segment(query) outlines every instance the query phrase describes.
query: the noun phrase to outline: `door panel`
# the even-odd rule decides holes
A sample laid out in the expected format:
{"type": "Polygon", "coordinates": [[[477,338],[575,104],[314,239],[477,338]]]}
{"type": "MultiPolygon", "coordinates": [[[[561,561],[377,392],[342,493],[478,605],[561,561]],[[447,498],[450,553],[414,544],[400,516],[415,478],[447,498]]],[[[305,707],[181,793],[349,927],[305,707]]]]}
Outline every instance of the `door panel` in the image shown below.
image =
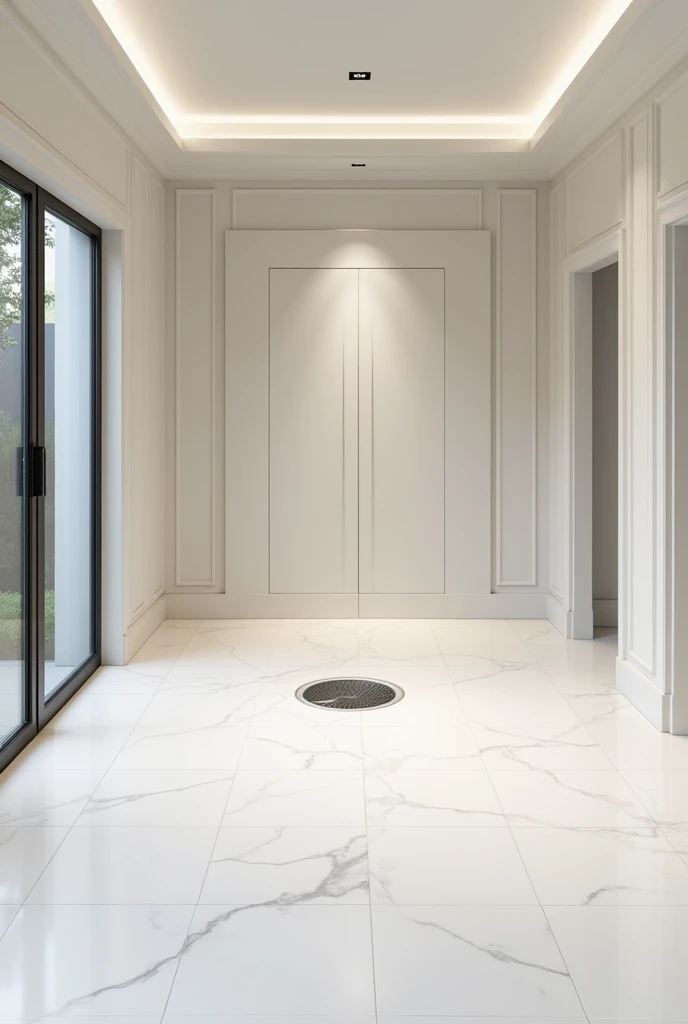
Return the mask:
{"type": "Polygon", "coordinates": [[[445,356],[444,271],[440,269],[368,269],[359,271],[360,317],[359,341],[360,363],[360,592],[368,594],[439,594],[445,591],[445,356]]]}
{"type": "Polygon", "coordinates": [[[275,594],[352,594],[358,591],[357,540],[357,311],[358,271],[347,269],[274,269],[270,271],[269,392],[270,556],[270,593],[275,594]]]}
{"type": "Polygon", "coordinates": [[[44,567],[45,700],[50,698],[94,652],[93,617],[93,507],[94,503],[93,460],[93,265],[91,236],[47,210],[45,216],[45,285],[46,291],[44,421],[46,468],[44,567]]]}
{"type": "Polygon", "coordinates": [[[27,201],[19,192],[0,182],[0,351],[0,740],[0,748],[27,722],[27,672],[25,642],[26,637],[27,595],[25,572],[26,533],[25,528],[25,385],[27,357],[27,272],[26,247],[27,201]]]}

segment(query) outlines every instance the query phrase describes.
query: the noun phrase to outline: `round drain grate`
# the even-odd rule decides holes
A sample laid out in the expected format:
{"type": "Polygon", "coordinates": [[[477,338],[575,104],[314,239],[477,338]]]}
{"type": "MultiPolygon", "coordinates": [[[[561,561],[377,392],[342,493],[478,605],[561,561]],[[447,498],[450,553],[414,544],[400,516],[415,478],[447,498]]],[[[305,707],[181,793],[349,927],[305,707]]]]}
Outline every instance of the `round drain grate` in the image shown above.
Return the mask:
{"type": "Polygon", "coordinates": [[[378,680],[361,677],[324,679],[303,685],[296,692],[296,697],[305,704],[330,709],[355,711],[389,706],[403,699],[404,691],[395,685],[378,680]]]}

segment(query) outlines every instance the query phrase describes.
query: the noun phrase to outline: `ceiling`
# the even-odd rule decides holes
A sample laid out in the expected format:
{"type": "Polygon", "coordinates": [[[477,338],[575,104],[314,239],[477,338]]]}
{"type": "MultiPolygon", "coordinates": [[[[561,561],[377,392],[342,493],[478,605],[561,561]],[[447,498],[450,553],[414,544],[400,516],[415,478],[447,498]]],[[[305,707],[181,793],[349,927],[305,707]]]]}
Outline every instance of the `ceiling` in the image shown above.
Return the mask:
{"type": "Polygon", "coordinates": [[[366,137],[416,137],[420,123],[432,137],[501,137],[506,129],[508,136],[528,139],[627,7],[631,0],[93,0],[101,13],[182,138],[239,137],[249,131],[263,137],[340,135],[353,125],[365,128],[366,137]],[[371,71],[371,82],[348,80],[349,71],[371,71]]]}
{"type": "Polygon", "coordinates": [[[223,174],[243,178],[351,178],[351,162],[366,162],[365,176],[383,178],[550,177],[591,134],[602,130],[688,52],[688,0],[10,0],[167,176],[206,178],[223,174]],[[371,81],[348,81],[349,71],[370,71],[371,81]]]}

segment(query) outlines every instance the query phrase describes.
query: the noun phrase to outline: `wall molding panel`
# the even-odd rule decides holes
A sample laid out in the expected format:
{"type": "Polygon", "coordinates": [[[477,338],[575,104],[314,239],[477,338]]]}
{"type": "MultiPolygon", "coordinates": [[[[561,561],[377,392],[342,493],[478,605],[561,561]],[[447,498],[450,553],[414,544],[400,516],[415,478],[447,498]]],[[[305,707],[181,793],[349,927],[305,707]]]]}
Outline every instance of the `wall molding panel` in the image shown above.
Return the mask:
{"type": "Polygon", "coordinates": [[[215,199],[214,190],[179,188],[176,192],[176,251],[175,366],[176,370],[175,475],[176,490],[175,525],[175,582],[177,586],[213,587],[216,581],[215,446],[215,199]]]}
{"type": "Polygon", "coordinates": [[[688,108],[688,74],[684,74],[667,90],[658,97],[655,106],[656,130],[657,195],[662,198],[688,182],[688,136],[685,130],[685,121],[688,108]]]}
{"type": "Polygon", "coordinates": [[[0,113],[16,121],[46,147],[123,208],[129,204],[129,148],[126,140],[101,113],[91,100],[61,68],[44,47],[39,44],[4,5],[0,4],[0,113]]]}
{"type": "Polygon", "coordinates": [[[651,116],[648,112],[631,124],[629,144],[630,167],[629,196],[630,229],[628,301],[629,317],[627,367],[629,389],[625,437],[628,497],[627,546],[628,599],[627,618],[627,656],[651,676],[657,671],[657,601],[659,597],[657,582],[658,563],[656,559],[657,543],[657,413],[655,383],[657,379],[653,311],[654,259],[653,243],[654,195],[651,116]]]}
{"type": "MultiPolygon", "coordinates": [[[[131,262],[129,308],[128,316],[132,342],[128,352],[127,367],[127,388],[131,398],[127,428],[128,444],[128,496],[148,493],[150,482],[150,455],[149,404],[151,368],[150,359],[151,315],[147,300],[151,285],[151,237],[149,216],[150,212],[150,181],[147,168],[134,156],[131,171],[131,196],[133,225],[130,256],[131,262]]],[[[132,555],[129,577],[128,626],[143,613],[150,602],[148,583],[150,556],[150,532],[145,509],[130,504],[128,525],[132,555]]]]}
{"type": "Polygon", "coordinates": [[[537,586],[537,198],[536,189],[500,189],[499,194],[499,217],[497,235],[497,290],[495,388],[496,404],[495,556],[495,586],[537,586]]]}
{"type": "Polygon", "coordinates": [[[564,561],[562,545],[564,533],[564,509],[566,498],[566,484],[564,472],[564,451],[565,443],[561,413],[564,406],[563,367],[563,278],[561,269],[566,251],[565,226],[565,185],[558,185],[550,194],[550,283],[550,345],[549,416],[549,502],[550,516],[548,542],[549,553],[550,592],[561,604],[565,591],[564,561]]]}
{"type": "Polygon", "coordinates": [[[442,189],[330,189],[326,188],[290,189],[267,189],[233,189],[232,227],[236,229],[340,229],[364,227],[368,229],[442,229],[447,230],[483,228],[482,188],[442,189]]]}
{"type": "Polygon", "coordinates": [[[607,232],[619,227],[624,218],[624,157],[623,132],[619,131],[597,149],[571,172],[566,179],[566,233],[567,253],[571,253],[607,232]]]}
{"type": "Polygon", "coordinates": [[[166,358],[165,339],[164,269],[165,261],[165,200],[164,185],[152,176],[150,184],[151,245],[150,249],[151,269],[151,299],[153,312],[150,334],[150,387],[149,428],[152,446],[150,475],[152,499],[149,512],[150,528],[150,600],[155,601],[165,592],[165,536],[158,520],[160,509],[165,509],[165,439],[164,366],[166,358]]]}

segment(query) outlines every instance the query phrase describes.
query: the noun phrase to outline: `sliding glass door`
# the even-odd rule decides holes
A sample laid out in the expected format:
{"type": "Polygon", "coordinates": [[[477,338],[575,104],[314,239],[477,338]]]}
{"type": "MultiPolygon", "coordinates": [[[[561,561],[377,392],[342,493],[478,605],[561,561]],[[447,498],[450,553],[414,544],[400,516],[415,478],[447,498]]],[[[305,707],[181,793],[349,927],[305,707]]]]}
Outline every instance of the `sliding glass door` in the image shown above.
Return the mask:
{"type": "Polygon", "coordinates": [[[58,200],[0,163],[0,770],[51,718],[99,664],[99,228],[58,200]]]}
{"type": "Polygon", "coordinates": [[[27,371],[29,284],[28,255],[29,200],[19,188],[0,178],[0,745],[4,746],[23,729],[30,718],[28,664],[26,647],[27,579],[25,560],[27,549],[26,503],[24,496],[24,467],[26,436],[26,377],[27,371]]]}
{"type": "Polygon", "coordinates": [[[95,268],[92,236],[47,208],[45,214],[45,251],[44,412],[43,434],[46,457],[44,582],[45,697],[48,701],[95,652],[94,593],[94,432],[93,428],[94,386],[95,268]]]}

